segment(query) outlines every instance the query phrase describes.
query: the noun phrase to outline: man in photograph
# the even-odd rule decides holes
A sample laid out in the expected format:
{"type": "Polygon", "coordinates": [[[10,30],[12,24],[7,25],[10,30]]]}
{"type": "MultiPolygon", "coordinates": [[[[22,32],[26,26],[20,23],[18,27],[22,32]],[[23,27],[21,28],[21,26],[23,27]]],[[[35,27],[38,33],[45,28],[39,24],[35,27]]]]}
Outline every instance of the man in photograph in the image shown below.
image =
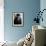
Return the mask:
{"type": "Polygon", "coordinates": [[[16,16],[14,18],[14,24],[22,24],[22,23],[21,20],[22,22],[20,14],[16,14],[16,16]]]}

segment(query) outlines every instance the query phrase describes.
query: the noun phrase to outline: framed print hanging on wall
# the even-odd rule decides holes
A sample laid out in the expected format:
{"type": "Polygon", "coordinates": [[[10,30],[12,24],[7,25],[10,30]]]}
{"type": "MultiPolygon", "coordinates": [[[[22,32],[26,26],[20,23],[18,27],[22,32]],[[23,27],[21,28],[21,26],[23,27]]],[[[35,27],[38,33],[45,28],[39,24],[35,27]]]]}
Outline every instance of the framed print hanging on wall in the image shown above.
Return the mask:
{"type": "Polygon", "coordinates": [[[12,15],[12,20],[13,18],[12,22],[13,26],[24,26],[24,12],[13,12],[12,15]]]}

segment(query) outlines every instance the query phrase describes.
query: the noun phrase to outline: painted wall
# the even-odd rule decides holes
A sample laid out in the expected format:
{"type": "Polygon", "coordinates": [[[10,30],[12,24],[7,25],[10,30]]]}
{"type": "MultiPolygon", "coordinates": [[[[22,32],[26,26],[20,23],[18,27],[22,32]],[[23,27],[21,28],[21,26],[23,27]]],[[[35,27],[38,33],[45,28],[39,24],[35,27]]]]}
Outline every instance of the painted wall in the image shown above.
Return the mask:
{"type": "Polygon", "coordinates": [[[5,0],[0,0],[0,42],[4,41],[4,2],[3,1],[5,0]]]}
{"type": "MultiPolygon", "coordinates": [[[[41,20],[40,25],[42,25],[46,27],[46,19],[45,21],[46,17],[46,10],[44,11],[42,16],[44,20],[43,19],[43,23],[41,20]]],[[[44,9],[46,9],[46,0],[41,0],[40,3],[40,7],[41,11],[44,9]]]]}
{"type": "Polygon", "coordinates": [[[32,26],[32,25],[34,17],[36,17],[36,14],[35,13],[39,11],[40,7],[40,0],[4,0],[4,7],[5,5],[4,10],[4,32],[5,40],[10,41],[17,41],[21,38],[25,36],[30,30],[31,32],[32,26]],[[24,12],[24,27],[13,27],[12,24],[12,12],[24,12]]]}

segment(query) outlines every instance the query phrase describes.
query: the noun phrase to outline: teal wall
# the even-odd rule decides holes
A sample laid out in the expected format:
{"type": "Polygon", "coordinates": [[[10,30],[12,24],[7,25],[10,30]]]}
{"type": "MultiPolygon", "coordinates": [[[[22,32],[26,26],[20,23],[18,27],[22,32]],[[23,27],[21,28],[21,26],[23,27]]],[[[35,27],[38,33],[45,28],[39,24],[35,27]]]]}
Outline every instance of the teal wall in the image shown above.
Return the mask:
{"type": "Polygon", "coordinates": [[[10,41],[17,41],[21,38],[25,36],[30,30],[31,32],[32,26],[32,22],[34,18],[35,17],[36,17],[35,11],[36,12],[38,12],[40,8],[40,0],[4,0],[4,7],[5,5],[4,10],[4,34],[5,38],[4,36],[5,40],[10,41]],[[12,12],[24,12],[24,27],[13,27],[12,24],[12,12]]]}

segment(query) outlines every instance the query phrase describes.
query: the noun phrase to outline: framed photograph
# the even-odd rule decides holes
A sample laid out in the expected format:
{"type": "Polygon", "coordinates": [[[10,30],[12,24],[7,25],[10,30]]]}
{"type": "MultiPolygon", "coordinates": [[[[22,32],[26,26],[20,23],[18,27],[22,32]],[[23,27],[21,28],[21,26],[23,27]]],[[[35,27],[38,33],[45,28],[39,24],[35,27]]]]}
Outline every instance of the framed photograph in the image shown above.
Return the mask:
{"type": "Polygon", "coordinates": [[[12,20],[13,18],[12,22],[13,26],[24,26],[24,12],[13,12],[12,15],[12,20]]]}

